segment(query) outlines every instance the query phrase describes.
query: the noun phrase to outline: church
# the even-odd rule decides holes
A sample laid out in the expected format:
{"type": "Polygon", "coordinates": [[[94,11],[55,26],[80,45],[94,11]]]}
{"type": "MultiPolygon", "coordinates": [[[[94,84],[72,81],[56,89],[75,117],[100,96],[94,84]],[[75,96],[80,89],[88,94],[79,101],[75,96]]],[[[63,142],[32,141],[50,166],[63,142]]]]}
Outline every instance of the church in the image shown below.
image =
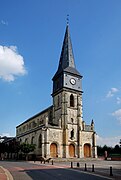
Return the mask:
{"type": "Polygon", "coordinates": [[[22,143],[36,144],[36,148],[33,153],[39,156],[50,158],[85,158],[91,157],[96,158],[97,156],[96,137],[96,133],[94,127],[94,123],[92,119],[90,125],[86,125],[85,120],[84,122],[83,117],[82,94],[83,94],[82,87],[82,76],[78,70],[76,69],[72,46],[69,29],[69,25],[67,24],[63,43],[59,63],[58,68],[55,74],[52,79],[53,83],[53,88],[52,95],[53,103],[51,106],[44,110],[31,117],[16,127],[16,138],[22,143]]]}

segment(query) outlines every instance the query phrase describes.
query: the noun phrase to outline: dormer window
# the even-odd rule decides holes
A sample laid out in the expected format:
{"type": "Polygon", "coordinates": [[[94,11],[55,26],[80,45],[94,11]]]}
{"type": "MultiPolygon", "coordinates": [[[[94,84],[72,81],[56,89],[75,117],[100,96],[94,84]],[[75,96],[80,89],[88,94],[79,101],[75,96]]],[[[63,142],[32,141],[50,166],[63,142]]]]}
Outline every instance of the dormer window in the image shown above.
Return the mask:
{"type": "Polygon", "coordinates": [[[74,97],[72,93],[70,96],[70,107],[74,107],[74,97]]]}

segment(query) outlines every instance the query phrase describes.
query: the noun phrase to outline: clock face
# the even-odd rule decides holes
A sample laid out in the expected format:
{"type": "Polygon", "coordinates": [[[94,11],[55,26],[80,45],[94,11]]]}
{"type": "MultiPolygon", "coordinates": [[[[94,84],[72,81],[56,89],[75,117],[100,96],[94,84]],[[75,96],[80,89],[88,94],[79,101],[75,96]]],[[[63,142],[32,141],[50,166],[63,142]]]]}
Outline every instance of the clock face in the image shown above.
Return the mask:
{"type": "Polygon", "coordinates": [[[73,78],[71,78],[70,81],[71,84],[74,85],[76,84],[76,80],[73,78]]]}

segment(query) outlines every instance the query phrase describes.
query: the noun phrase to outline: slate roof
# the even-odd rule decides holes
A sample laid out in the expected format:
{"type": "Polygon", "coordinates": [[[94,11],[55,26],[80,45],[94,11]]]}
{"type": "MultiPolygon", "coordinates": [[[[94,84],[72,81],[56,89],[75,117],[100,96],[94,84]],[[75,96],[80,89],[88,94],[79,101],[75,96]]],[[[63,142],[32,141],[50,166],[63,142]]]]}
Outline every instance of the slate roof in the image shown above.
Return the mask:
{"type": "Polygon", "coordinates": [[[70,35],[69,31],[69,27],[67,23],[65,35],[62,48],[60,59],[58,69],[56,73],[53,78],[54,79],[59,76],[59,74],[63,72],[67,72],[75,75],[83,77],[81,75],[76,69],[74,58],[72,46],[70,35]]]}

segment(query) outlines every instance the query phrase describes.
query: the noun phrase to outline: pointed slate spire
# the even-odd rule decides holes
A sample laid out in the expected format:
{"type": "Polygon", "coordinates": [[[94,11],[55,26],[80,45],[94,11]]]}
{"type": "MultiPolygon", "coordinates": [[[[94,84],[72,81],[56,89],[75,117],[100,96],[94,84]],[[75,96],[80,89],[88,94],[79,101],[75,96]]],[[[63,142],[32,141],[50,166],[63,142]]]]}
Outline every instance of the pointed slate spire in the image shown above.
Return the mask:
{"type": "Polygon", "coordinates": [[[63,44],[60,58],[59,67],[60,68],[64,69],[68,67],[72,67],[75,68],[74,58],[73,53],[71,41],[70,36],[69,30],[69,26],[67,24],[66,29],[66,30],[63,44]]]}
{"type": "Polygon", "coordinates": [[[56,78],[59,74],[63,72],[63,71],[66,72],[79,76],[81,76],[79,72],[76,69],[75,65],[73,52],[71,40],[70,36],[68,23],[67,22],[66,30],[63,43],[61,54],[59,64],[58,69],[54,77],[52,78],[56,78]]]}

